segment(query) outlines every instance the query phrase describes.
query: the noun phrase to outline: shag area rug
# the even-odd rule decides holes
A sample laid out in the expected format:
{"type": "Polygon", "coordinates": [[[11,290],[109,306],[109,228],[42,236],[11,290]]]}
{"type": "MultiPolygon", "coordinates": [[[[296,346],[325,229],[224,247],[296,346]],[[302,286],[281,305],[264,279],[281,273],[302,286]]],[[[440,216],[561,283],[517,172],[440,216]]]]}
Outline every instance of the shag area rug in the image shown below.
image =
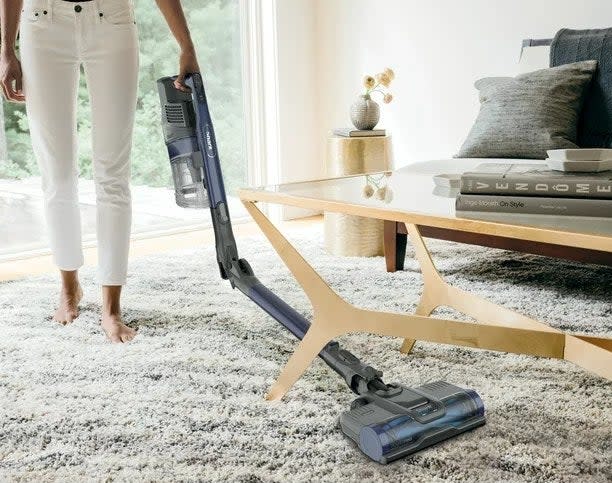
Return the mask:
{"type": "MultiPolygon", "coordinates": [[[[81,316],[71,327],[61,327],[50,320],[57,293],[57,277],[51,275],[0,284],[0,481],[9,481],[383,481],[475,481],[604,482],[612,480],[612,384],[571,364],[561,361],[418,342],[410,355],[399,354],[400,339],[359,334],[343,337],[341,343],[385,374],[385,380],[414,385],[440,379],[477,390],[485,402],[489,422],[483,427],[384,467],[369,460],[340,432],[336,420],[354,398],[341,379],[318,359],[281,403],[266,403],[263,396],[296,346],[296,340],[250,301],[219,279],[212,246],[133,260],[123,303],[126,321],[140,333],[132,343],[123,346],[107,343],[99,327],[100,300],[92,268],[82,271],[85,293],[81,316]]],[[[430,241],[433,255],[443,274],[452,283],[564,330],[605,335],[612,334],[612,274],[610,269],[462,245],[430,241]]],[[[336,258],[323,253],[320,229],[310,229],[291,237],[305,256],[343,297],[361,307],[413,312],[423,285],[409,246],[405,272],[386,274],[383,258],[336,258]]],[[[306,316],[311,313],[307,300],[263,237],[238,240],[242,255],[251,262],[260,279],[306,316]]],[[[436,316],[460,316],[449,309],[439,309],[436,316]]]]}

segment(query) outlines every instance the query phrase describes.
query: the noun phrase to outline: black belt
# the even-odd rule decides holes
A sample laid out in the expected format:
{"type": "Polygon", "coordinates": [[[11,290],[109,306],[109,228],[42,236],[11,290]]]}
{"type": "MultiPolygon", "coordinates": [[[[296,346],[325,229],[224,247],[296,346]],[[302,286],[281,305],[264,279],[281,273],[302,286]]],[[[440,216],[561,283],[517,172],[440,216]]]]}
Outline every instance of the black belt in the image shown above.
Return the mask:
{"type": "Polygon", "coordinates": [[[79,2],[79,3],[82,2],[88,2],[93,0],[63,0],[65,1],[74,3],[79,2]]]}

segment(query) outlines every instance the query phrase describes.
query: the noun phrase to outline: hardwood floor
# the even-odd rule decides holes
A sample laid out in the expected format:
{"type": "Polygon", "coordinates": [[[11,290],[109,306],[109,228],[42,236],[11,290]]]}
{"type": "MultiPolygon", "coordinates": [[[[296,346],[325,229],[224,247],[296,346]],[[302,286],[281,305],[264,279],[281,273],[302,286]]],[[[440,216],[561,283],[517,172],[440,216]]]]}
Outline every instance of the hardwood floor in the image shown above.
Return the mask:
{"type": "MultiPolygon", "coordinates": [[[[152,254],[203,245],[214,245],[214,233],[212,228],[193,230],[150,237],[137,237],[131,241],[130,254],[131,258],[143,257],[152,254]]],[[[50,254],[25,257],[21,259],[0,262],[0,281],[13,280],[33,275],[52,272],[56,270],[50,254]]],[[[278,225],[286,232],[303,229],[308,226],[315,226],[322,223],[322,215],[295,220],[285,221],[278,225]]],[[[259,228],[254,222],[236,223],[233,229],[239,245],[241,238],[260,234],[259,228]]],[[[97,261],[97,247],[84,247],[85,265],[95,265],[97,261]]]]}

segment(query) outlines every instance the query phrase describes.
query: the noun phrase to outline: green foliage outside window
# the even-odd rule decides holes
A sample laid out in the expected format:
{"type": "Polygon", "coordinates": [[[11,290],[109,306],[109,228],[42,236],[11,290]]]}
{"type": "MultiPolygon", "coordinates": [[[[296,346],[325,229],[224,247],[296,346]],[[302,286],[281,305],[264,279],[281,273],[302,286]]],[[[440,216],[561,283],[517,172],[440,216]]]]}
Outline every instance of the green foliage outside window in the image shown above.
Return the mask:
{"type": "MultiPolygon", "coordinates": [[[[245,158],[241,74],[241,62],[238,0],[182,0],[206,85],[226,181],[230,192],[246,183],[247,164],[245,158]]],[[[152,0],[139,1],[135,7],[140,43],[140,64],[139,95],[136,116],[132,157],[132,183],[153,186],[171,186],[171,175],[160,125],[161,115],[155,81],[161,76],[176,74],[178,70],[179,49],[161,14],[152,0]]],[[[5,102],[4,107],[8,160],[0,163],[0,178],[22,178],[40,174],[31,150],[25,106],[5,102]]],[[[81,74],[78,103],[79,165],[81,177],[92,179],[90,110],[85,77],[81,74]]]]}

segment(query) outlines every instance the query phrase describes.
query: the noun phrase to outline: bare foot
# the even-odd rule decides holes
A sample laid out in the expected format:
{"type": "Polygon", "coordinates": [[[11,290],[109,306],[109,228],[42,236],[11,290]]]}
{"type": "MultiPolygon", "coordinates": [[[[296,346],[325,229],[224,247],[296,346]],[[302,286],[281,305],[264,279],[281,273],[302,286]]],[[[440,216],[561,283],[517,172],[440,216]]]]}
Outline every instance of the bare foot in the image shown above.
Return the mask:
{"type": "Polygon", "coordinates": [[[79,316],[79,310],[78,305],[82,298],[83,293],[79,283],[77,281],[76,285],[68,286],[63,286],[61,291],[59,305],[54,315],[54,320],[63,325],[68,325],[79,316]]]}
{"type": "Polygon", "coordinates": [[[101,326],[112,343],[123,343],[131,341],[136,335],[136,330],[133,329],[125,325],[122,321],[120,315],[116,314],[104,314],[102,317],[101,326]]]}

